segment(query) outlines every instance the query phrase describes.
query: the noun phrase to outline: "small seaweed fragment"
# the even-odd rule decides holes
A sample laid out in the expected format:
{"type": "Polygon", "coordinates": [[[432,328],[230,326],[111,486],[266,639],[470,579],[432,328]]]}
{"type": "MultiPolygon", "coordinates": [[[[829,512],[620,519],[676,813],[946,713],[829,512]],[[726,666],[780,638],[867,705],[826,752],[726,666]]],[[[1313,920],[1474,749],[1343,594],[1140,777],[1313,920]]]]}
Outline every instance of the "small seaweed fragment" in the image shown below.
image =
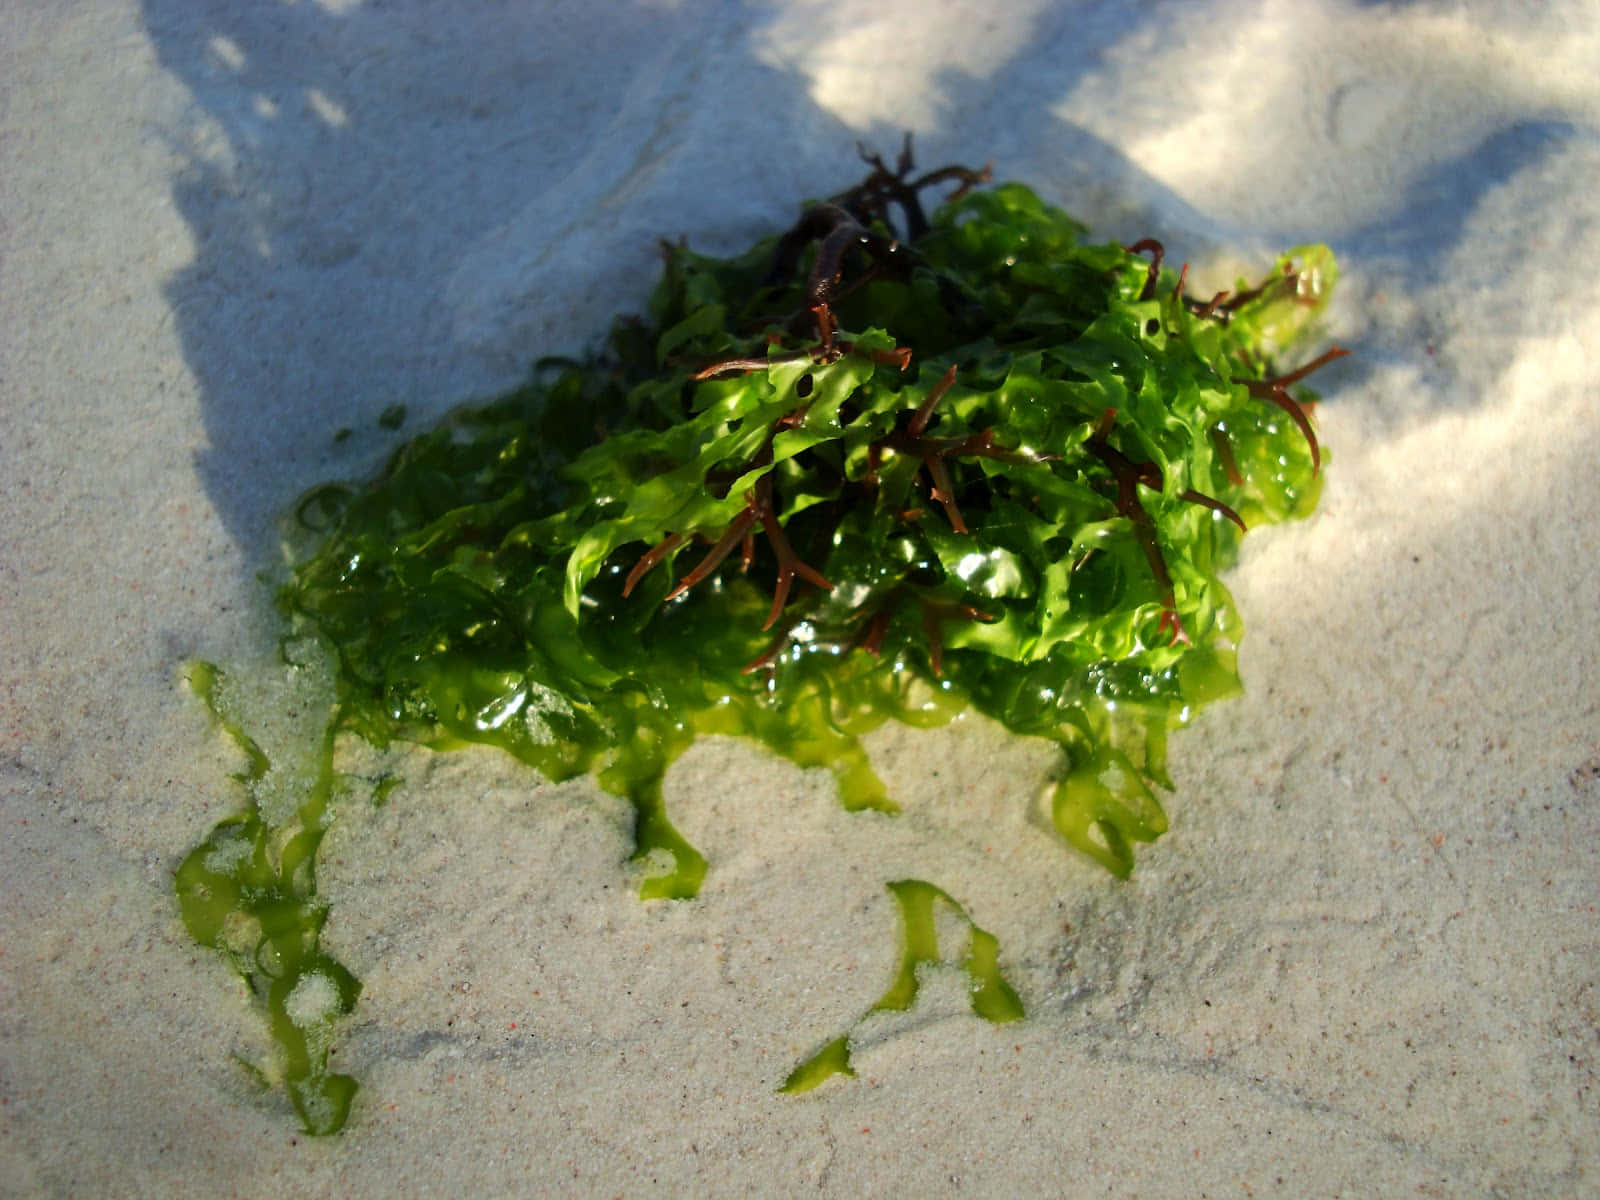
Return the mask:
{"type": "Polygon", "coordinates": [[[344,1125],[357,1087],[354,1078],[328,1070],[333,1022],[353,1009],[361,986],[348,970],[320,949],[319,940],[328,909],[315,895],[315,856],[326,827],[336,783],[332,760],[334,727],[330,724],[314,757],[314,776],[291,812],[273,814],[262,794],[274,766],[242,727],[225,698],[225,674],[210,663],[193,663],[188,670],[189,683],[227,735],[246,756],[247,768],[237,776],[249,799],[245,811],[220,823],[180,864],[174,880],[182,918],[191,938],[222,953],[244,980],[254,1000],[262,1006],[282,1056],[281,1076],[306,1133],[332,1134],[344,1125]]]}
{"type": "MultiPolygon", "coordinates": [[[[661,783],[670,763],[703,733],[745,735],[798,765],[830,768],[846,808],[895,809],[860,740],[885,720],[935,727],[968,708],[1060,748],[1051,817],[1063,840],[1122,877],[1133,868],[1133,847],[1163,833],[1167,733],[1239,686],[1233,656],[1243,628],[1221,577],[1247,528],[1309,515],[1323,480],[1303,379],[1344,351],[1278,366],[1326,301],[1337,272],[1324,246],[1291,250],[1261,279],[1206,298],[1189,296],[1158,242],[1087,244],[1080,225],[1018,183],[980,189],[989,172],[954,166],[916,175],[909,141],[893,166],[864,151],[869,176],[739,257],[717,260],[670,243],[647,319],[619,320],[603,350],[585,359],[545,361],[527,386],[409,439],[369,483],[316,488],[295,509],[309,539],[277,597],[290,636],[318,642],[331,659],[336,689],[323,746],[348,733],[374,744],[495,745],[554,781],[586,773],[632,803],[645,898],[696,895],[709,864],[668,819],[661,783]]],[[[228,954],[268,1010],[307,1129],[326,1133],[343,1122],[353,1084],[326,1071],[324,1027],[294,1019],[349,1010],[357,985],[316,948],[323,920],[312,869],[334,782],[330,765],[294,812],[270,818],[254,800],[184,860],[177,886],[191,934],[228,954]]],[[[930,914],[957,901],[926,881],[897,881],[906,946],[898,981],[876,1008],[911,1003],[919,968],[940,960],[930,914]]],[[[968,921],[974,1011],[994,1021],[1021,1014],[991,937],[968,921]]],[[[850,1070],[848,1034],[796,1069],[789,1091],[850,1070]]]]}
{"type": "MultiPolygon", "coordinates": [[[[902,955],[896,975],[886,992],[855,1023],[856,1028],[877,1013],[909,1011],[916,1002],[921,985],[920,970],[941,965],[956,966],[969,976],[969,999],[974,1014],[994,1024],[1004,1024],[1024,1017],[1022,1002],[999,970],[999,944],[994,935],[977,926],[958,902],[941,889],[921,880],[899,880],[886,885],[899,905],[902,922],[902,955]],[[964,925],[968,942],[960,961],[952,962],[940,950],[935,908],[943,906],[964,925]]],[[[833,1039],[795,1068],[778,1090],[789,1093],[807,1092],[835,1075],[855,1076],[851,1058],[852,1032],[833,1039]]]]}

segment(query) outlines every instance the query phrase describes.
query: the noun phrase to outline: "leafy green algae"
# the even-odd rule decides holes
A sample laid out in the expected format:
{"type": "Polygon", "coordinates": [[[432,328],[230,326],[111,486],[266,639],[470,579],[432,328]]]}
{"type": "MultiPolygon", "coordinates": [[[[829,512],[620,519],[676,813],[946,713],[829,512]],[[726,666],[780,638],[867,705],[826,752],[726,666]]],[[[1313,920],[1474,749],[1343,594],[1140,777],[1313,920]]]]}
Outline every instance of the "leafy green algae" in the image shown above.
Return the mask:
{"type": "MultiPolygon", "coordinates": [[[[790,232],[725,261],[672,245],[646,321],[619,321],[604,351],[583,362],[546,362],[524,389],[456,415],[404,445],[370,484],[318,488],[296,510],[316,544],[294,564],[278,599],[292,637],[316,639],[335,661],[336,702],[325,733],[327,768],[289,821],[273,826],[255,805],[223,824],[183,862],[176,885],[191,934],[227,954],[264,1004],[287,1063],[283,1075],[309,1132],[340,1128],[355,1085],[326,1071],[326,1024],[356,1001],[355,979],[319,952],[313,861],[328,814],[333,739],[347,731],[375,744],[496,745],[554,781],[589,772],[636,810],[636,857],[664,865],[642,885],[645,898],[694,897],[708,865],[671,824],[661,794],[667,766],[702,733],[750,736],[798,765],[830,768],[847,808],[895,809],[860,740],[885,720],[936,727],[969,707],[1062,751],[1051,816],[1062,838],[1121,877],[1168,823],[1151,787],[1167,787],[1165,736],[1202,705],[1235,691],[1239,618],[1217,573],[1232,561],[1245,526],[1307,516],[1318,497],[1320,452],[1293,384],[1340,350],[1282,376],[1271,365],[1323,305],[1336,273],[1325,247],[1292,250],[1258,284],[1204,300],[1188,296],[1156,243],[1084,245],[1081,226],[1018,184],[971,192],[978,175],[952,168],[910,181],[908,156],[830,204],[812,206],[790,232]],[[295,1020],[293,998],[315,977],[324,1001],[309,1029],[295,1020]],[[962,187],[928,220],[918,189],[952,178],[962,187]],[[907,240],[894,240],[892,207],[906,222],[907,240]]],[[[931,883],[897,881],[905,948],[897,981],[872,1012],[911,1004],[919,965],[939,961],[932,909],[946,903],[968,924],[974,1011],[994,1022],[1022,1015],[992,939],[931,883]]],[[[784,1089],[803,1090],[850,1067],[847,1034],[795,1070],[784,1089]]],[[[258,749],[213,701],[213,708],[250,759],[245,786],[266,769],[258,749]]]]}
{"type": "Polygon", "coordinates": [[[246,790],[247,810],[223,821],[182,862],[174,878],[183,920],[194,940],[222,952],[266,1011],[272,1035],[282,1055],[281,1075],[307,1133],[333,1133],[343,1126],[358,1085],[350,1076],[329,1072],[327,1062],[334,1020],[352,1010],[361,986],[348,970],[319,949],[319,941],[327,910],[315,895],[315,855],[329,821],[337,780],[333,768],[333,741],[338,724],[330,722],[314,755],[314,777],[291,812],[275,812],[263,787],[273,768],[265,753],[243,729],[225,696],[223,673],[209,663],[195,663],[188,668],[189,683],[246,757],[247,768],[236,777],[246,790]]]}

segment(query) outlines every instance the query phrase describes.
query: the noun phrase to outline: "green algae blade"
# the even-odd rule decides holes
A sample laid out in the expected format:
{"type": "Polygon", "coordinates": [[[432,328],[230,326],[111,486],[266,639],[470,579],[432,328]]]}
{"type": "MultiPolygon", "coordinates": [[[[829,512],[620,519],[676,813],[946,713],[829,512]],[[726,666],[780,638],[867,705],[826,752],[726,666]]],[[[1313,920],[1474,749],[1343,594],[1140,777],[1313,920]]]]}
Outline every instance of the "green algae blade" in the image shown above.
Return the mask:
{"type": "Polygon", "coordinates": [[[337,719],[330,718],[316,753],[313,778],[288,780],[298,799],[284,820],[273,821],[261,801],[259,789],[271,781],[276,768],[248,733],[226,697],[226,675],[212,664],[195,662],[187,671],[192,686],[227,736],[246,753],[248,768],[237,777],[245,786],[246,808],[222,821],[181,862],[173,879],[180,915],[192,939],[222,953],[244,981],[253,1002],[262,1008],[281,1060],[260,1076],[280,1075],[307,1134],[327,1135],[344,1127],[358,1086],[353,1079],[327,1070],[336,1020],[352,1011],[360,991],[359,981],[318,946],[327,910],[316,895],[314,859],[327,825],[335,783],[332,758],[337,719]]]}
{"type": "Polygon", "coordinates": [[[842,1035],[827,1043],[821,1050],[795,1067],[778,1091],[788,1094],[799,1094],[813,1090],[834,1076],[854,1077],[856,1073],[851,1063],[849,1043],[849,1035],[842,1035]]]}
{"type": "Polygon", "coordinates": [[[920,970],[938,965],[957,966],[969,977],[969,1001],[974,1014],[995,1025],[1022,1019],[1026,1015],[1020,998],[999,969],[999,940],[973,922],[963,907],[941,888],[922,880],[898,880],[886,885],[896,901],[901,915],[900,957],[893,980],[880,998],[866,1010],[849,1031],[826,1043],[819,1051],[796,1066],[778,1090],[788,1094],[812,1090],[836,1075],[855,1076],[850,1049],[855,1029],[876,1013],[908,1011],[914,1007],[920,990],[920,970]],[[967,936],[967,950],[959,960],[951,959],[940,950],[937,914],[940,907],[956,918],[967,936]]]}
{"type": "Polygon", "coordinates": [[[649,861],[659,854],[670,856],[673,865],[671,869],[645,879],[640,886],[640,899],[691,899],[697,896],[704,879],[707,866],[704,856],[686,841],[667,818],[658,780],[646,792],[631,794],[636,813],[634,861],[649,861]]]}
{"type": "Polygon", "coordinates": [[[971,1003],[976,1014],[995,1024],[1021,1019],[1025,1012],[1016,993],[998,970],[999,943],[993,935],[977,926],[959,903],[944,890],[921,880],[900,880],[886,885],[899,904],[902,920],[902,956],[894,982],[868,1012],[907,1010],[915,1004],[919,988],[918,968],[947,961],[940,951],[935,906],[945,906],[965,927],[969,940],[968,950],[958,964],[969,975],[971,1003]]]}

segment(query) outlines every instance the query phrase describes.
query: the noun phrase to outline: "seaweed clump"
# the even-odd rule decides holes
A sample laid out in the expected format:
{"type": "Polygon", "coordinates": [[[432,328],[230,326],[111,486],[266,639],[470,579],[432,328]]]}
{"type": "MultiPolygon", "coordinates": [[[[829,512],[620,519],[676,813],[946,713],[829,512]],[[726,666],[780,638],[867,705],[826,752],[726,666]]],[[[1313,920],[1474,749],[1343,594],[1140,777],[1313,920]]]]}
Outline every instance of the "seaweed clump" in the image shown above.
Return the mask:
{"type": "MultiPolygon", "coordinates": [[[[1120,877],[1133,867],[1133,846],[1165,832],[1166,736],[1204,704],[1234,692],[1240,621],[1221,578],[1246,528],[1308,515],[1319,493],[1322,458],[1300,381],[1341,349],[1281,372],[1275,364],[1324,304],[1336,272],[1326,247],[1301,246],[1231,293],[1192,297],[1156,242],[1085,244],[1083,227],[1018,183],[983,189],[988,173],[955,166],[915,176],[909,142],[894,167],[868,154],[869,176],[739,257],[716,260],[673,243],[646,319],[619,321],[603,351],[584,361],[543,361],[528,386],[409,440],[369,484],[318,488],[296,510],[316,536],[278,595],[292,638],[317,641],[335,662],[336,698],[324,746],[346,731],[374,743],[495,744],[554,781],[587,772],[635,806],[637,856],[671,864],[642,884],[647,899],[695,896],[707,863],[670,824],[660,789],[667,766],[701,733],[751,736],[794,763],[832,769],[848,808],[895,809],[860,737],[886,720],[937,726],[968,707],[1061,749],[1050,814],[1063,839],[1120,877]],[[922,202],[929,189],[951,189],[931,215],[922,202]]],[[[328,1133],[343,1123],[354,1083],[326,1071],[326,1038],[291,1019],[291,1002],[313,975],[327,983],[323,1022],[355,1003],[356,981],[316,949],[323,918],[312,871],[327,805],[310,801],[284,823],[252,810],[223,824],[182,863],[176,886],[192,935],[233,955],[286,1047],[285,1079],[308,1130],[328,1133]]],[[[907,929],[901,975],[877,1008],[909,1005],[919,963],[936,959],[932,905],[959,903],[927,882],[896,881],[907,929]]],[[[970,922],[974,1009],[992,1021],[1021,1015],[989,936],[970,922]]],[[[847,1034],[799,1067],[785,1086],[798,1091],[849,1067],[847,1034]]]]}

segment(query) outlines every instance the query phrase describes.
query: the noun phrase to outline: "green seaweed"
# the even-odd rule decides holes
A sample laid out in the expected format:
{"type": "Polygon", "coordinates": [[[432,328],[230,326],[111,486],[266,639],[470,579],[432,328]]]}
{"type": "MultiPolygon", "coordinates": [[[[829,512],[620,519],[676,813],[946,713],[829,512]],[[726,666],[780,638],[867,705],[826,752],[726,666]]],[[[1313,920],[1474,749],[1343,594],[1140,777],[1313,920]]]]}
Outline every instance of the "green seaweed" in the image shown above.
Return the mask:
{"type": "MultiPolygon", "coordinates": [[[[301,802],[290,814],[269,813],[262,786],[274,770],[267,756],[243,728],[225,697],[225,674],[210,663],[190,664],[188,681],[247,759],[246,769],[237,776],[249,799],[245,811],[221,822],[184,858],[174,877],[182,919],[193,940],[222,952],[266,1011],[271,1033],[281,1053],[281,1077],[308,1134],[333,1133],[344,1125],[357,1085],[353,1078],[327,1070],[334,1020],[352,1011],[361,987],[352,973],[319,949],[319,939],[328,910],[315,895],[315,856],[329,820],[337,780],[333,768],[334,723],[330,722],[315,755],[314,779],[300,791],[301,802]]],[[[249,1067],[254,1078],[265,1078],[258,1068],[249,1067]]]]}
{"type": "MultiPolygon", "coordinates": [[[[932,728],[970,708],[1061,750],[1050,813],[1063,840],[1125,877],[1135,846],[1163,833],[1166,734],[1239,686],[1233,655],[1243,627],[1218,573],[1233,561],[1244,527],[1307,516],[1319,493],[1321,457],[1297,384],[1338,349],[1284,375],[1272,366],[1324,303],[1336,271],[1324,246],[1291,250],[1257,283],[1207,299],[1189,297],[1156,243],[1086,245],[1079,224],[1017,183],[974,191],[985,175],[952,167],[912,180],[909,150],[893,170],[874,157],[867,181],[737,258],[715,259],[670,245],[647,319],[619,321],[603,350],[581,361],[545,361],[523,389],[458,413],[400,447],[374,481],[317,488],[294,508],[305,543],[277,597],[291,639],[312,639],[331,655],[337,694],[324,736],[326,765],[288,825],[272,826],[253,803],[186,858],[177,883],[190,933],[227,954],[265,1005],[288,1064],[284,1073],[308,1131],[327,1132],[343,1123],[353,1083],[326,1072],[326,1037],[293,1021],[290,996],[312,974],[329,980],[339,1013],[355,1002],[355,979],[319,952],[313,859],[328,816],[334,739],[499,747],[554,781],[586,773],[633,805],[644,898],[693,898],[709,865],[672,825],[661,794],[665,770],[700,734],[749,736],[795,764],[830,768],[848,809],[896,810],[860,739],[886,720],[932,728]],[[919,192],[949,180],[959,188],[928,218],[919,192]]],[[[900,974],[873,1012],[912,1004],[919,966],[939,961],[932,909],[946,903],[968,923],[974,1012],[992,1021],[1016,1019],[1022,1007],[998,971],[998,947],[945,892],[921,880],[891,883],[906,924],[900,974]]],[[[795,1069],[785,1091],[851,1072],[847,1034],[795,1069]]],[[[248,756],[247,790],[266,763],[222,705],[211,707],[248,756]]]]}
{"type": "MultiPolygon", "coordinates": [[[[1020,999],[999,970],[999,945],[994,935],[978,927],[954,898],[934,885],[918,880],[901,880],[887,884],[900,908],[902,922],[901,959],[896,976],[887,990],[856,1023],[857,1027],[875,1013],[908,1011],[916,1004],[921,982],[920,969],[943,964],[948,960],[940,953],[935,907],[940,904],[951,910],[967,930],[967,951],[957,966],[969,976],[969,997],[974,1014],[996,1025],[1021,1019],[1025,1015],[1020,999]]],[[[797,1094],[811,1090],[835,1075],[854,1076],[850,1032],[830,1041],[792,1071],[779,1091],[797,1094]]]]}

